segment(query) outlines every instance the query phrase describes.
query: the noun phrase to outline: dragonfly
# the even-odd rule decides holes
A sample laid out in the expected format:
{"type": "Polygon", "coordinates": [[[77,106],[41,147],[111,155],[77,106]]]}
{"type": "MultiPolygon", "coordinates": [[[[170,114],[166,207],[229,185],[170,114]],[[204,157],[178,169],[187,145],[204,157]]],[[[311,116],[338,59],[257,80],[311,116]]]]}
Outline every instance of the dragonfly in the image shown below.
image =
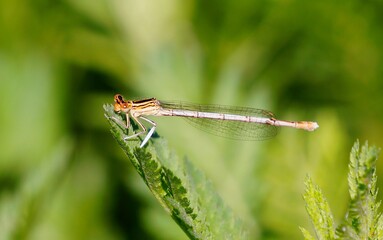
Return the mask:
{"type": "Polygon", "coordinates": [[[137,124],[140,130],[128,136],[124,137],[124,140],[135,138],[146,133],[146,135],[140,144],[140,148],[144,147],[152,136],[157,126],[155,122],[147,118],[149,116],[164,116],[183,117],[196,127],[216,135],[238,140],[263,140],[271,138],[277,134],[280,127],[289,127],[309,131],[313,131],[319,127],[318,122],[306,121],[286,121],[276,119],[273,113],[269,111],[255,108],[214,105],[205,105],[181,102],[169,102],[157,100],[156,98],[150,98],[139,100],[125,100],[121,94],[114,95],[114,111],[118,114],[125,115],[126,122],[114,117],[110,117],[119,125],[128,130],[131,126],[130,119],[137,124]],[[142,122],[146,122],[152,126],[149,131],[142,122]]]}

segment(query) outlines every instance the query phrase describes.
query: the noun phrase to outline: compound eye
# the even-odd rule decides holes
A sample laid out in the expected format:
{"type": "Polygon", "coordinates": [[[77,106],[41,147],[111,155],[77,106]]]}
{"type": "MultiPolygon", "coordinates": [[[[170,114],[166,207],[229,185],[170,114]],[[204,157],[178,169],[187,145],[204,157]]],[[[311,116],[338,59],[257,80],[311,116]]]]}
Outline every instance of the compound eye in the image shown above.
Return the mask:
{"type": "Polygon", "coordinates": [[[117,103],[121,104],[125,102],[123,97],[119,94],[116,94],[114,97],[114,101],[117,103]]]}
{"type": "Polygon", "coordinates": [[[131,102],[129,101],[125,101],[125,100],[122,95],[118,94],[117,93],[114,97],[115,104],[114,105],[114,110],[117,112],[124,111],[124,112],[128,111],[131,105],[131,102]]]}

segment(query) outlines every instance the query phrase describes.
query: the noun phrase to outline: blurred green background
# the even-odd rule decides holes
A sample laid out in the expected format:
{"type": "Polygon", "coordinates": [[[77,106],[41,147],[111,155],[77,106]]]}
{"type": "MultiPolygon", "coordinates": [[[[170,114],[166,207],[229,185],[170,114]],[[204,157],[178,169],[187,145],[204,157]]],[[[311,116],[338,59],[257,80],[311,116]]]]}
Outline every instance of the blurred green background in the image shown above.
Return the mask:
{"type": "MultiPolygon", "coordinates": [[[[348,203],[347,176],[349,151],[356,138],[383,147],[383,94],[383,2],[378,0],[309,1],[297,0],[267,1],[243,0],[235,1],[113,0],[79,1],[69,0],[49,1],[45,0],[25,1],[0,1],[0,239],[186,239],[185,235],[159,205],[126,159],[109,132],[102,108],[103,103],[112,103],[114,93],[122,93],[126,98],[155,97],[164,100],[180,100],[193,102],[256,107],[271,110],[282,120],[316,120],[321,127],[313,133],[284,128],[275,139],[259,142],[239,142],[213,136],[192,127],[183,120],[170,118],[156,118],[159,134],[166,138],[176,153],[187,157],[210,178],[222,198],[247,225],[252,239],[302,239],[299,227],[311,228],[302,197],[305,177],[308,173],[323,190],[331,206],[337,223],[341,221],[348,203]]],[[[382,165],[379,161],[378,184],[383,189],[382,165]]]]}

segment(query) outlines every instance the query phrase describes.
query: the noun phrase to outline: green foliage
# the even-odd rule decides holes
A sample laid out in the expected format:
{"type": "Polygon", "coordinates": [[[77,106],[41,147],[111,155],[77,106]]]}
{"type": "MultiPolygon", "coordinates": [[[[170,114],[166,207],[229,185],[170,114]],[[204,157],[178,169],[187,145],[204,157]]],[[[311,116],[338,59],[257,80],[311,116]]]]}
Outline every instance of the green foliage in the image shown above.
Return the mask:
{"type": "MultiPolygon", "coordinates": [[[[316,235],[318,239],[383,239],[383,220],[381,212],[379,212],[380,201],[377,201],[377,190],[376,185],[377,181],[376,170],[376,163],[380,149],[374,146],[369,148],[367,141],[361,149],[357,140],[351,151],[348,177],[349,191],[351,199],[349,207],[343,223],[335,229],[333,217],[329,205],[318,186],[314,185],[309,177],[305,180],[306,190],[304,197],[306,204],[306,208],[309,215],[314,226],[316,235]]],[[[301,228],[303,234],[306,239],[314,239],[305,228],[301,228]]]]}
{"type": "MultiPolygon", "coordinates": [[[[310,216],[315,228],[318,239],[335,239],[335,233],[334,222],[329,205],[318,186],[314,185],[310,177],[308,177],[305,182],[306,187],[306,191],[304,195],[304,198],[306,202],[306,209],[310,216]]],[[[305,235],[305,239],[312,239],[307,231],[303,231],[304,235],[305,235]]]]}
{"type": "Polygon", "coordinates": [[[348,182],[349,182],[349,190],[351,198],[350,206],[344,222],[337,230],[339,236],[346,238],[353,238],[358,235],[361,239],[383,239],[383,220],[378,210],[381,202],[377,202],[377,193],[376,184],[377,180],[376,171],[376,165],[377,157],[379,153],[379,149],[375,147],[368,147],[367,142],[360,150],[359,146],[359,142],[356,142],[351,152],[350,158],[348,182]]]}
{"type": "Polygon", "coordinates": [[[213,188],[209,180],[186,159],[182,161],[174,154],[170,152],[164,140],[160,138],[150,140],[154,143],[147,147],[139,148],[140,141],[125,141],[126,130],[109,117],[121,119],[121,117],[114,113],[112,105],[105,105],[104,108],[111,127],[111,132],[131,162],[150,190],[162,206],[171,216],[174,220],[191,239],[245,239],[247,234],[240,220],[235,217],[232,212],[222,201],[213,188]]]}
{"type": "MultiPolygon", "coordinates": [[[[188,1],[81,1],[65,0],[54,3],[48,0],[30,1],[0,1],[0,133],[0,237],[28,235],[28,239],[111,239],[179,239],[185,235],[163,211],[143,185],[138,174],[130,174],[134,167],[120,168],[124,157],[111,136],[100,105],[111,101],[114,93],[121,93],[131,99],[143,97],[263,108],[271,110],[280,118],[288,120],[315,120],[321,124],[320,130],[310,134],[285,128],[273,141],[247,143],[215,138],[190,128],[180,119],[154,118],[176,152],[186,152],[194,165],[202,166],[222,196],[251,228],[250,239],[298,239],[302,236],[296,225],[308,226],[309,219],[302,213],[301,184],[306,173],[310,171],[322,176],[320,185],[331,205],[342,206],[342,210],[334,211],[335,223],[348,204],[346,184],[347,170],[343,167],[349,151],[345,151],[358,136],[383,147],[383,104],[382,84],[383,72],[383,35],[382,28],[383,2],[353,0],[293,1],[208,1],[204,0],[188,1]],[[54,174],[40,185],[28,188],[37,195],[22,194],[32,175],[45,176],[40,170],[51,163],[50,154],[56,150],[62,135],[72,140],[71,164],[61,173],[54,174]],[[53,192],[40,189],[45,184],[52,184],[53,192]],[[18,234],[8,235],[9,226],[18,234]]],[[[146,150],[166,151],[152,142],[146,150]]],[[[169,161],[174,157],[166,156],[158,160],[169,161]]],[[[382,189],[383,181],[379,181],[377,186],[382,189]]]]}

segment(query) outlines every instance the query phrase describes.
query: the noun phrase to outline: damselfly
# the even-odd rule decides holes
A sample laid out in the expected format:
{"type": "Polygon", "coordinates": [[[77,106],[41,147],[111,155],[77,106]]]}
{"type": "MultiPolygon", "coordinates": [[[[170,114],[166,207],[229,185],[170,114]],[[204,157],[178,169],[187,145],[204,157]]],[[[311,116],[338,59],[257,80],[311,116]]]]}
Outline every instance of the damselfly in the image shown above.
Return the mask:
{"type": "Polygon", "coordinates": [[[126,137],[125,140],[131,139],[147,132],[147,130],[141,120],[148,122],[152,126],[146,135],[140,146],[142,148],[148,141],[153,134],[157,126],[155,122],[147,118],[147,116],[174,116],[183,117],[188,120],[194,125],[208,132],[218,135],[234,139],[247,140],[264,140],[275,136],[278,132],[279,127],[289,127],[311,131],[316,130],[319,126],[316,122],[306,121],[291,121],[277,120],[272,112],[255,108],[237,107],[214,105],[203,105],[179,102],[178,103],[161,101],[154,98],[132,101],[127,101],[119,94],[114,95],[114,112],[126,115],[126,123],[116,118],[112,117],[114,121],[126,129],[130,129],[130,118],[142,129],[138,132],[126,137]]]}

